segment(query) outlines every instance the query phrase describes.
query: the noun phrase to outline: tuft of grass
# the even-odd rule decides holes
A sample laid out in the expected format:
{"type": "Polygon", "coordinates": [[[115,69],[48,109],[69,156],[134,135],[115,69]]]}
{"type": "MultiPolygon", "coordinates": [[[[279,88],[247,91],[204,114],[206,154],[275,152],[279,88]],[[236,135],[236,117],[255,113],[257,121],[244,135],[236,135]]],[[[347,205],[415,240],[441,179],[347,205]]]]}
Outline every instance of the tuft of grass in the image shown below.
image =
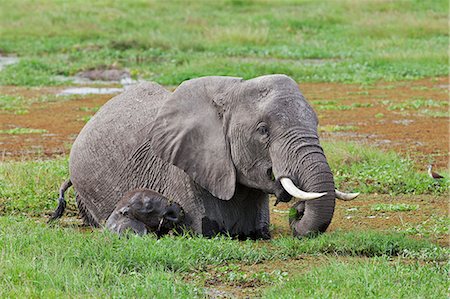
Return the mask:
{"type": "Polygon", "coordinates": [[[439,181],[432,180],[425,172],[418,172],[414,165],[413,161],[408,158],[401,157],[396,153],[391,151],[387,152],[383,152],[378,149],[349,142],[323,142],[322,144],[331,168],[332,168],[336,185],[342,189],[359,191],[365,193],[398,194],[447,194],[450,187],[450,179],[444,174],[445,178],[439,181]]]}
{"type": "Polygon", "coordinates": [[[5,95],[0,95],[0,112],[6,113],[10,113],[18,115],[28,114],[31,106],[35,103],[45,103],[61,101],[68,101],[81,98],[79,95],[72,95],[63,97],[52,94],[45,94],[47,95],[36,96],[38,97],[26,98],[21,96],[5,95]]]}
{"type": "Polygon", "coordinates": [[[320,126],[319,130],[323,132],[334,132],[349,131],[353,131],[357,130],[358,127],[357,126],[349,125],[326,125],[324,126],[320,126]]]}
{"type": "Polygon", "coordinates": [[[383,118],[385,115],[382,113],[377,113],[376,115],[375,113],[375,118],[383,118]]]}
{"type": "Polygon", "coordinates": [[[368,108],[373,107],[373,104],[371,103],[352,103],[352,105],[351,106],[355,108],[368,108]]]}
{"type": "Polygon", "coordinates": [[[419,114],[421,115],[433,117],[438,118],[449,118],[450,116],[450,115],[449,111],[437,111],[426,109],[421,109],[423,110],[419,110],[419,114]]]}
{"type": "Polygon", "coordinates": [[[373,211],[386,212],[397,212],[410,211],[414,211],[418,210],[419,206],[418,205],[402,204],[376,204],[371,206],[371,210],[373,211]]]}
{"type": "Polygon", "coordinates": [[[441,107],[448,106],[448,101],[438,101],[431,99],[415,99],[404,102],[392,104],[387,107],[388,110],[397,110],[401,111],[408,110],[418,110],[422,108],[426,108],[441,107]]]}
{"type": "Polygon", "coordinates": [[[327,265],[315,268],[305,274],[292,278],[288,281],[266,291],[263,298],[446,298],[448,289],[448,278],[449,270],[448,266],[423,266],[417,263],[405,264],[400,260],[391,262],[385,259],[376,259],[374,260],[354,262],[334,261],[327,265]]]}
{"type": "Polygon", "coordinates": [[[436,238],[442,236],[448,237],[450,224],[450,217],[446,216],[442,217],[433,216],[428,219],[417,225],[413,225],[406,223],[401,227],[397,227],[396,230],[403,232],[407,234],[416,236],[429,238],[430,237],[436,238]]]}
{"type": "Polygon", "coordinates": [[[88,112],[97,112],[100,108],[100,106],[95,106],[97,107],[79,107],[80,112],[81,111],[88,112]]]}
{"type": "Polygon", "coordinates": [[[92,118],[92,115],[87,115],[89,116],[84,116],[78,119],[80,121],[86,123],[92,118]]]}
{"type": "Polygon", "coordinates": [[[15,127],[17,128],[10,129],[0,130],[0,134],[16,135],[29,134],[40,134],[47,133],[48,131],[44,129],[25,128],[19,127],[15,127]]]}
{"type": "Polygon", "coordinates": [[[319,110],[320,111],[327,110],[325,111],[339,110],[337,111],[352,110],[353,108],[353,106],[349,105],[337,105],[339,104],[335,101],[330,101],[312,101],[311,102],[315,109],[319,110]]]}
{"type": "MultiPolygon", "coordinates": [[[[59,158],[61,159],[42,161],[13,161],[0,163],[0,214],[17,215],[22,213],[26,213],[31,216],[40,216],[44,212],[56,209],[59,187],[62,182],[69,177],[68,168],[68,162],[67,158],[59,158]]],[[[69,189],[67,196],[69,203],[68,210],[77,210],[73,203],[73,190],[69,189]]]]}
{"type": "Polygon", "coordinates": [[[388,256],[419,257],[419,252],[422,259],[436,261],[444,261],[448,259],[448,250],[444,249],[425,240],[419,241],[407,238],[403,234],[388,232],[364,231],[352,231],[346,232],[338,231],[334,231],[311,238],[295,239],[297,238],[282,238],[271,240],[272,244],[278,249],[281,255],[291,257],[295,257],[301,254],[327,254],[343,256],[362,256],[367,257],[388,256]]]}
{"type": "Polygon", "coordinates": [[[19,96],[4,95],[0,95],[0,110],[1,112],[12,113],[17,115],[21,115],[29,113],[27,105],[24,104],[25,100],[23,97],[19,96]]]}

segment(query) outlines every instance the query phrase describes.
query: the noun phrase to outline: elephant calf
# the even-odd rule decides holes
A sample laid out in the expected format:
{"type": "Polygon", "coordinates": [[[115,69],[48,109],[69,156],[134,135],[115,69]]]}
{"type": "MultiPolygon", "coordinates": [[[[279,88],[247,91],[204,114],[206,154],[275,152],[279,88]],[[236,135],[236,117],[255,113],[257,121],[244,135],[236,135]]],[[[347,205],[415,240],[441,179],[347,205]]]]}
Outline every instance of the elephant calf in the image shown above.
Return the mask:
{"type": "Polygon", "coordinates": [[[140,235],[146,234],[150,232],[155,232],[159,237],[180,226],[184,218],[184,213],[180,205],[176,203],[170,203],[168,199],[156,192],[149,189],[136,189],[125,194],[117,204],[115,209],[107,220],[106,225],[107,229],[120,235],[128,230],[140,235]]]}

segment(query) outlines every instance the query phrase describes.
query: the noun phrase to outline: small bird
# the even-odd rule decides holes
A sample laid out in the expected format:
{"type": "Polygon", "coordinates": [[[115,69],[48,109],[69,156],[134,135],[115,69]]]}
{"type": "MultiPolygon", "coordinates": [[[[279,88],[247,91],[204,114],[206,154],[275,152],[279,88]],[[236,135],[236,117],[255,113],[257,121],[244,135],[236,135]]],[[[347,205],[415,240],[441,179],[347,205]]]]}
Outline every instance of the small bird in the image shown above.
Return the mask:
{"type": "Polygon", "coordinates": [[[428,173],[431,178],[436,179],[440,179],[444,178],[444,177],[437,173],[432,171],[432,165],[430,165],[432,164],[428,165],[428,173]]]}

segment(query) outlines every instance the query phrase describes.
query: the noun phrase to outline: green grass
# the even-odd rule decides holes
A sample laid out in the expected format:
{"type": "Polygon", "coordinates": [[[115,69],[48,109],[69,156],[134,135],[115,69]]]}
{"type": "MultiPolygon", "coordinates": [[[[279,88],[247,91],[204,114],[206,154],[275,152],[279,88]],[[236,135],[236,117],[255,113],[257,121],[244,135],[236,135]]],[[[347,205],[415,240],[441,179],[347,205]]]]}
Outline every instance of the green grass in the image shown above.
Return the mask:
{"type": "Polygon", "coordinates": [[[376,204],[371,206],[371,210],[379,212],[397,212],[410,211],[414,211],[418,210],[419,206],[418,205],[402,204],[376,204]]]}
{"type": "MultiPolygon", "coordinates": [[[[416,236],[422,234],[429,227],[417,228],[417,235],[407,229],[406,233],[363,231],[336,231],[311,238],[296,239],[289,236],[276,238],[270,241],[250,241],[240,242],[223,236],[209,239],[187,235],[174,237],[169,235],[158,240],[153,236],[120,238],[102,230],[86,231],[75,226],[62,227],[57,224],[49,226],[45,223],[47,216],[56,206],[57,191],[61,182],[68,177],[68,166],[66,157],[54,160],[39,161],[5,162],[0,163],[0,263],[0,297],[95,297],[122,297],[127,296],[167,298],[191,298],[204,296],[204,284],[209,276],[207,269],[215,268],[221,276],[220,283],[232,285],[258,284],[262,288],[285,283],[291,284],[304,279],[294,272],[285,273],[282,265],[273,270],[245,271],[240,266],[279,260],[280,265],[305,256],[329,257],[332,262],[339,256],[353,262],[363,257],[370,263],[376,257],[398,257],[403,260],[435,265],[447,262],[450,251],[426,240],[416,240],[406,236],[410,234],[416,236]]],[[[445,274],[428,267],[419,270],[421,277],[433,277],[432,281],[422,282],[424,288],[434,288],[435,280],[442,280],[445,274]]],[[[378,274],[379,267],[367,268],[363,265],[353,269],[365,268],[369,279],[367,287],[380,284],[386,278],[378,274]]],[[[403,275],[390,265],[381,272],[404,279],[403,275]]],[[[68,198],[68,211],[75,210],[72,188],[68,198]]],[[[399,290],[408,294],[409,284],[399,290]]],[[[351,279],[356,280],[356,275],[350,274],[351,279]]]]}
{"type": "Polygon", "coordinates": [[[24,103],[26,101],[23,97],[19,96],[4,95],[0,95],[0,111],[4,113],[12,113],[18,115],[28,114],[28,110],[29,106],[24,103]]]}
{"type": "Polygon", "coordinates": [[[310,239],[280,238],[272,240],[272,244],[277,248],[282,256],[287,257],[295,257],[301,254],[320,254],[356,257],[398,256],[406,258],[419,258],[423,260],[434,261],[446,261],[448,258],[448,249],[444,249],[426,241],[421,241],[405,238],[403,233],[367,231],[351,231],[347,232],[335,231],[310,239]]]}
{"type": "MultiPolygon", "coordinates": [[[[39,216],[45,211],[49,211],[55,208],[57,193],[59,189],[59,185],[68,177],[68,166],[67,159],[57,159],[44,161],[4,162],[0,163],[0,212],[10,215],[25,213],[32,216],[39,216]]],[[[70,188],[68,194],[69,202],[69,209],[77,209],[73,205],[73,192],[70,188]]]]}
{"type": "Polygon", "coordinates": [[[355,131],[357,128],[357,126],[349,125],[324,125],[326,126],[321,126],[319,127],[319,131],[326,132],[334,132],[351,131],[355,131]]]}
{"type": "Polygon", "coordinates": [[[388,110],[396,110],[400,111],[409,110],[418,110],[422,108],[444,107],[449,105],[448,101],[438,101],[431,99],[425,99],[419,98],[421,99],[411,99],[411,100],[399,103],[392,104],[387,107],[388,110]]]}
{"type": "Polygon", "coordinates": [[[31,106],[36,103],[44,103],[62,101],[68,101],[81,98],[79,95],[62,96],[64,97],[51,94],[46,94],[48,95],[43,95],[30,98],[26,98],[22,96],[8,95],[0,95],[0,113],[9,113],[13,114],[20,115],[28,114],[31,106]]]}
{"type": "Polygon", "coordinates": [[[352,110],[355,108],[366,108],[373,107],[373,104],[369,103],[359,103],[357,102],[350,105],[346,105],[338,104],[338,102],[333,100],[314,100],[310,102],[316,110],[321,111],[325,110],[328,111],[341,111],[352,110]]]}
{"type": "Polygon", "coordinates": [[[80,112],[81,111],[88,112],[97,112],[100,108],[100,106],[95,106],[97,107],[79,107],[80,112]]]}
{"type": "Polygon", "coordinates": [[[17,127],[16,128],[10,129],[0,130],[0,134],[16,135],[29,134],[40,134],[47,133],[48,131],[44,129],[25,128],[17,127]]]}
{"type": "Polygon", "coordinates": [[[167,248],[164,253],[151,246],[157,242],[155,239],[134,237],[128,240],[120,240],[114,236],[98,232],[91,234],[84,234],[71,229],[52,229],[43,225],[37,225],[28,219],[0,217],[1,226],[0,243],[2,254],[0,261],[0,280],[3,287],[0,290],[0,297],[44,297],[48,298],[67,297],[156,297],[160,298],[189,297],[195,296],[197,292],[195,288],[185,283],[175,275],[173,270],[165,270],[163,266],[175,268],[190,261],[184,262],[182,252],[167,248]],[[171,265],[159,262],[164,257],[167,261],[172,260],[171,265]],[[180,254],[177,258],[175,252],[180,254]],[[181,260],[181,265],[176,261],[181,260]]]}
{"type": "MultiPolygon", "coordinates": [[[[391,257],[396,256],[438,265],[448,260],[448,250],[428,242],[410,239],[400,234],[388,234],[376,232],[335,232],[308,239],[295,239],[291,237],[285,237],[266,242],[247,241],[243,242],[224,237],[218,237],[210,239],[186,235],[177,237],[166,236],[158,240],[151,235],[140,237],[131,235],[127,238],[120,238],[106,231],[96,230],[87,233],[76,228],[51,226],[20,216],[2,216],[0,220],[0,243],[2,254],[0,258],[0,280],[3,286],[0,291],[0,297],[55,297],[64,296],[71,297],[138,296],[163,298],[172,297],[186,298],[201,295],[203,288],[193,283],[188,283],[182,279],[212,266],[225,275],[225,281],[235,283],[256,280],[265,285],[295,279],[280,271],[264,271],[248,274],[237,269],[233,264],[250,265],[271,260],[284,260],[305,255],[316,255],[358,257],[391,257]]],[[[372,283],[381,283],[383,277],[374,277],[372,283]]],[[[435,285],[430,282],[423,282],[427,285],[435,285]]]]}
{"type": "Polygon", "coordinates": [[[448,110],[446,111],[435,111],[427,109],[423,109],[419,111],[420,116],[421,115],[428,116],[438,118],[449,118],[450,116],[450,114],[448,110]]]}
{"type": "Polygon", "coordinates": [[[376,260],[354,262],[334,261],[327,265],[316,268],[303,275],[298,276],[267,291],[264,298],[447,298],[449,283],[448,278],[449,268],[442,266],[423,266],[417,263],[405,264],[399,260],[390,261],[386,259],[374,259],[376,260]]]}
{"type": "Polygon", "coordinates": [[[396,230],[403,232],[407,234],[421,237],[430,238],[430,237],[435,238],[441,236],[446,236],[448,240],[450,221],[450,217],[446,216],[433,216],[419,224],[414,225],[406,223],[401,227],[397,227],[396,230]]]}
{"type": "Polygon", "coordinates": [[[85,6],[83,1],[68,2],[19,0],[0,2],[0,52],[17,54],[21,58],[20,63],[6,67],[0,74],[0,84],[25,85],[43,85],[66,84],[57,80],[55,76],[68,76],[87,69],[109,67],[128,68],[133,76],[156,81],[165,85],[176,85],[187,79],[208,75],[228,75],[249,78],[268,73],[284,73],[299,81],[354,82],[364,83],[380,80],[397,80],[448,75],[447,60],[448,31],[447,22],[448,1],[407,1],[397,2],[344,0],[319,2],[302,0],[262,1],[133,1],[117,1],[103,0],[85,6]]]}
{"type": "Polygon", "coordinates": [[[424,170],[422,171],[417,170],[411,159],[402,157],[392,151],[384,152],[372,147],[364,146],[349,142],[323,142],[322,144],[330,165],[334,174],[335,183],[340,188],[346,190],[353,190],[364,193],[394,194],[448,194],[450,183],[449,176],[445,173],[443,174],[445,178],[439,181],[430,178],[424,170]]]}

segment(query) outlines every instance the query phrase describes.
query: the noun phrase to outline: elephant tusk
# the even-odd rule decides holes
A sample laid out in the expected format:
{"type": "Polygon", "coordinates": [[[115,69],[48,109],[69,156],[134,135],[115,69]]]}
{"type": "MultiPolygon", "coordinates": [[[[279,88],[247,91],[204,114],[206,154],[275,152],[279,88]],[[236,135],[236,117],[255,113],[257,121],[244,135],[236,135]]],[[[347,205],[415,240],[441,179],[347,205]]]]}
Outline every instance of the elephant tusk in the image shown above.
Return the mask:
{"type": "Polygon", "coordinates": [[[336,198],[346,201],[348,201],[352,200],[357,197],[360,193],[345,193],[340,191],[336,189],[335,190],[336,198]]]}
{"type": "Polygon", "coordinates": [[[291,179],[287,178],[281,178],[280,181],[283,187],[288,193],[294,197],[304,200],[311,200],[319,198],[325,195],[327,193],[320,193],[306,192],[299,189],[294,184],[291,179]]]}

